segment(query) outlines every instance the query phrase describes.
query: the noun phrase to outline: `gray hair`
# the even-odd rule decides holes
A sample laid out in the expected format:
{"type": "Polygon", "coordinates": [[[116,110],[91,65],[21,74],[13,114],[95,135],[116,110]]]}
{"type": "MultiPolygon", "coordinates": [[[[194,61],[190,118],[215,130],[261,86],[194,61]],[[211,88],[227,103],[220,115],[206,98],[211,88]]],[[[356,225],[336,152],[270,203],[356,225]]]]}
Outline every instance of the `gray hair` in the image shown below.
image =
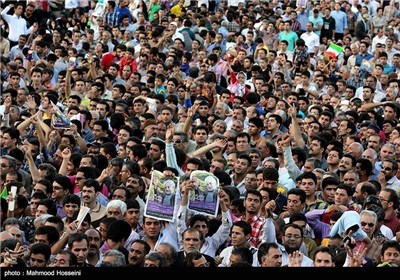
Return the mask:
{"type": "Polygon", "coordinates": [[[34,224],[35,228],[38,228],[40,226],[45,224],[45,223],[49,217],[53,217],[53,215],[49,214],[44,214],[40,215],[41,216],[35,218],[34,220],[34,224]]]}
{"type": "Polygon", "coordinates": [[[9,162],[9,167],[11,168],[15,168],[17,164],[17,162],[15,158],[11,156],[7,155],[1,156],[2,159],[7,159],[9,162]]]}
{"type": "Polygon", "coordinates": [[[168,265],[166,258],[163,254],[160,253],[155,251],[151,251],[145,256],[144,260],[159,261],[159,267],[167,267],[168,265]]]}
{"type": "Polygon", "coordinates": [[[220,119],[215,121],[214,120],[213,126],[214,126],[219,123],[222,125],[223,125],[223,126],[226,132],[227,126],[226,122],[220,119]]]}
{"type": "Polygon", "coordinates": [[[116,199],[117,200],[113,200],[109,201],[106,207],[107,212],[110,207],[117,208],[119,208],[121,210],[121,214],[124,215],[125,215],[126,211],[127,211],[127,207],[126,203],[120,200],[116,199]]]}
{"type": "Polygon", "coordinates": [[[349,145],[357,146],[356,150],[357,152],[357,154],[358,152],[361,156],[364,151],[364,148],[361,143],[357,142],[354,142],[349,145]]]}
{"type": "MultiPolygon", "coordinates": [[[[126,266],[126,262],[125,257],[123,253],[117,250],[113,249],[112,249],[103,254],[103,260],[105,256],[115,257],[115,259],[112,263],[108,263],[110,264],[110,267],[121,267],[126,266]]],[[[100,265],[101,267],[101,264],[100,265]]]]}
{"type": "Polygon", "coordinates": [[[374,223],[376,226],[378,218],[376,213],[374,211],[368,210],[362,210],[360,213],[360,220],[362,216],[368,216],[373,218],[374,219],[374,223]]]}

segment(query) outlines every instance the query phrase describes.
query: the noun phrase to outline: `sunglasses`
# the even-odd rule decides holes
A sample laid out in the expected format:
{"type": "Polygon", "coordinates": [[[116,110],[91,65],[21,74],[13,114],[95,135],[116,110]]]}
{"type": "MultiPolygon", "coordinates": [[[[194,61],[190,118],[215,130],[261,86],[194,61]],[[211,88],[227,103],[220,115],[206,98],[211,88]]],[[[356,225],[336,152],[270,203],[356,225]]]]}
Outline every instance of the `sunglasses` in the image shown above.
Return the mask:
{"type": "Polygon", "coordinates": [[[392,168],[388,167],[382,167],[382,170],[388,171],[392,171],[392,168]]]}
{"type": "Polygon", "coordinates": [[[365,227],[367,225],[371,228],[375,226],[375,224],[373,223],[367,223],[362,221],[360,222],[361,226],[365,227]]]}

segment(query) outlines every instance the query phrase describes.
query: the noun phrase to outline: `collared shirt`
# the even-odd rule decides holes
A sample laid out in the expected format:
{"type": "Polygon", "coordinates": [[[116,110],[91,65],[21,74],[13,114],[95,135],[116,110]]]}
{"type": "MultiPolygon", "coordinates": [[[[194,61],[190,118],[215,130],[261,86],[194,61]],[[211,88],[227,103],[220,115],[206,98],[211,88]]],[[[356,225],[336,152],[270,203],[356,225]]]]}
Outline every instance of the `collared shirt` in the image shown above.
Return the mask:
{"type": "MultiPolygon", "coordinates": [[[[272,218],[266,218],[263,230],[264,233],[262,237],[262,242],[275,243],[278,245],[280,250],[282,254],[282,266],[285,266],[289,264],[289,254],[286,250],[285,246],[282,246],[284,245],[278,243],[276,238],[275,227],[273,223],[272,218]]],[[[304,255],[302,260],[301,267],[313,267],[313,262],[311,259],[304,255]]]]}
{"type": "MultiPolygon", "coordinates": [[[[221,245],[226,241],[229,236],[231,227],[233,225],[229,209],[227,212],[222,212],[222,222],[217,231],[211,236],[205,237],[203,245],[200,249],[200,253],[208,255],[214,258],[216,252],[221,245]]],[[[186,220],[187,206],[180,206],[177,217],[178,217],[177,228],[178,236],[178,240],[181,245],[182,239],[182,234],[187,228],[186,224],[186,220]]],[[[182,250],[182,245],[180,249],[182,250]]]]}
{"type": "Polygon", "coordinates": [[[320,199],[317,198],[312,204],[306,205],[304,207],[304,212],[306,212],[317,209],[326,209],[328,206],[328,204],[324,201],[320,199]]]}
{"type": "Polygon", "coordinates": [[[32,25],[28,30],[27,25],[27,24],[25,19],[21,17],[17,17],[14,13],[12,16],[7,14],[10,9],[10,6],[8,6],[0,13],[3,18],[8,24],[10,30],[9,32],[8,39],[12,41],[17,42],[19,38],[20,35],[29,35],[33,27],[32,25]]]}
{"type": "Polygon", "coordinates": [[[110,26],[117,26],[118,24],[118,22],[119,12],[115,10],[111,11],[113,12],[107,12],[105,13],[105,17],[106,23],[110,26]]]}
{"type": "Polygon", "coordinates": [[[391,229],[393,234],[397,234],[395,233],[400,231],[400,221],[397,217],[397,213],[395,211],[391,211],[393,212],[386,217],[385,215],[384,224],[384,225],[391,229]]]}
{"type": "Polygon", "coordinates": [[[400,180],[395,176],[393,176],[388,182],[387,180],[386,187],[387,188],[389,188],[395,190],[398,196],[400,196],[400,180]]]}
{"type": "Polygon", "coordinates": [[[263,226],[264,228],[265,219],[264,217],[257,215],[252,216],[252,218],[246,221],[244,215],[234,220],[234,223],[242,220],[247,222],[252,228],[251,234],[250,245],[255,247],[257,248],[262,241],[262,238],[264,233],[263,226]]]}
{"type": "Polygon", "coordinates": [[[231,185],[239,190],[241,197],[244,197],[245,191],[246,193],[245,182],[245,178],[236,185],[234,183],[234,173],[230,176],[232,180],[232,181],[231,185]]]}

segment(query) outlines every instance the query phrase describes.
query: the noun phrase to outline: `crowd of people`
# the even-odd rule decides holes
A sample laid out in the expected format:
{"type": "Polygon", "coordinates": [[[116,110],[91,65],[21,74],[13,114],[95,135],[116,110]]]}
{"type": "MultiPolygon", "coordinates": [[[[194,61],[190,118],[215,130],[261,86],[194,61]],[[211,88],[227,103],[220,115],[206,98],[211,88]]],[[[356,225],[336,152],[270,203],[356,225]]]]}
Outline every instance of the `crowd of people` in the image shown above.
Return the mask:
{"type": "Polygon", "coordinates": [[[398,0],[268,0],[65,0],[30,0],[26,1],[1,1],[0,65],[1,93],[0,117],[1,267],[373,267],[398,267],[400,263],[400,122],[399,84],[400,64],[400,9],[398,0]],[[147,216],[145,211],[153,170],[158,170],[166,177],[179,177],[179,184],[167,205],[174,205],[174,220],[166,221],[147,216]],[[219,179],[218,191],[203,196],[220,204],[216,217],[188,210],[188,202],[197,184],[189,175],[196,170],[206,170],[219,179]]]}

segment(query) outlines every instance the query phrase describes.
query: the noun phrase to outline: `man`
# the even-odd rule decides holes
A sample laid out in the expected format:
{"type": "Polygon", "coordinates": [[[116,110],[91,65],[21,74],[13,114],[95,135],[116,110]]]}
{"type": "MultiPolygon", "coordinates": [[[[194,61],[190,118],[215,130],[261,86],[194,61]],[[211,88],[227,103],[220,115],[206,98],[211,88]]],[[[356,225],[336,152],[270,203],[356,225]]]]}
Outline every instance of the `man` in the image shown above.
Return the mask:
{"type": "MultiPolygon", "coordinates": [[[[182,236],[183,250],[178,252],[178,254],[176,262],[176,266],[179,267],[184,267],[184,266],[186,259],[187,254],[192,253],[190,252],[200,251],[200,247],[202,243],[204,238],[201,232],[197,229],[193,227],[189,228],[188,228],[183,232],[182,236]]],[[[205,254],[202,254],[210,264],[213,268],[215,266],[214,262],[214,258],[211,257],[205,254]]]]}
{"type": "Polygon", "coordinates": [[[312,22],[308,22],[306,25],[306,32],[301,35],[300,38],[304,40],[306,45],[308,48],[309,53],[316,54],[318,53],[319,45],[320,45],[319,41],[320,39],[318,35],[313,31],[313,24],[312,22]]]}
{"type": "Polygon", "coordinates": [[[9,127],[10,128],[5,128],[2,132],[1,146],[0,151],[1,151],[1,155],[5,155],[8,154],[8,151],[16,147],[19,140],[20,135],[20,131],[19,130],[15,128],[9,127]]]}
{"type": "Polygon", "coordinates": [[[87,258],[89,250],[89,243],[88,238],[86,234],[78,233],[74,233],[69,237],[68,242],[68,248],[74,253],[77,258],[77,266],[80,267],[95,267],[87,262],[87,258]]]}
{"type": "Polygon", "coordinates": [[[219,263],[218,267],[225,267],[230,266],[232,253],[236,248],[244,247],[248,249],[253,255],[253,259],[252,266],[257,267],[258,265],[257,255],[257,251],[256,247],[252,246],[249,240],[252,231],[252,227],[246,222],[241,220],[234,223],[231,229],[231,234],[232,246],[226,247],[220,254],[216,259],[217,263],[219,263]]]}
{"type": "Polygon", "coordinates": [[[267,140],[273,144],[275,144],[278,137],[278,136],[282,134],[282,132],[280,128],[283,123],[283,120],[281,116],[277,114],[273,114],[268,117],[267,127],[266,128],[266,132],[264,136],[267,140]]]}
{"type": "Polygon", "coordinates": [[[34,23],[28,30],[26,20],[22,17],[23,11],[23,2],[17,2],[14,7],[14,4],[9,4],[1,13],[2,18],[8,23],[9,29],[9,34],[8,38],[10,42],[10,48],[18,44],[18,40],[20,35],[29,35],[32,31],[32,30],[36,31],[38,27],[38,23],[34,23]],[[8,14],[9,10],[14,8],[14,15],[12,16],[8,14]]]}
{"type": "Polygon", "coordinates": [[[378,175],[378,179],[381,184],[381,186],[385,186],[385,188],[387,188],[395,190],[398,196],[400,196],[400,181],[396,176],[396,175],[398,168],[398,164],[395,160],[391,159],[387,159],[382,161],[382,167],[380,172],[378,175]]]}
{"type": "Polygon", "coordinates": [[[281,267],[282,265],[282,254],[277,244],[275,243],[267,243],[265,242],[260,244],[258,248],[257,257],[258,255],[258,261],[261,267],[281,267]]]}
{"type": "MultiPolygon", "coordinates": [[[[233,186],[239,190],[241,196],[244,196],[246,191],[245,184],[245,177],[251,165],[252,161],[249,155],[248,155],[244,153],[240,153],[237,157],[237,159],[235,163],[234,164],[233,173],[231,176],[232,182],[232,186],[233,186]]],[[[229,160],[228,158],[228,162],[229,164],[229,160]]]]}
{"type": "Polygon", "coordinates": [[[316,249],[314,259],[314,267],[334,267],[335,265],[335,263],[333,261],[334,257],[330,248],[329,247],[321,246],[316,249]]]}
{"type": "Polygon", "coordinates": [[[242,216],[236,219],[235,222],[242,220],[248,222],[252,229],[251,234],[251,238],[249,244],[254,247],[257,248],[261,241],[262,235],[263,233],[262,228],[262,224],[265,222],[264,217],[259,215],[260,206],[261,208],[262,197],[261,193],[257,190],[247,190],[245,196],[244,202],[245,212],[242,216]]]}
{"type": "MultiPolygon", "coordinates": [[[[105,254],[107,252],[112,249],[117,250],[121,252],[125,255],[126,260],[128,260],[128,250],[124,246],[131,233],[131,227],[126,221],[122,220],[118,220],[113,222],[108,226],[104,243],[99,250],[101,254],[105,254]]],[[[137,234],[137,240],[139,237],[137,234]]]]}
{"type": "MultiPolygon", "coordinates": [[[[262,238],[263,242],[273,242],[277,244],[282,254],[282,265],[284,266],[289,264],[289,260],[296,251],[299,251],[304,239],[304,234],[302,228],[296,224],[289,224],[285,225],[283,232],[282,240],[282,244],[277,243],[275,231],[275,226],[272,218],[268,217],[264,225],[264,233],[262,238]]],[[[298,266],[305,267],[309,267],[313,266],[313,261],[308,257],[303,255],[302,262],[298,266]]],[[[272,211],[276,206],[275,201],[270,200],[265,207],[270,211],[266,211],[268,216],[268,212],[272,213],[272,211]]]]}
{"type": "Polygon", "coordinates": [[[129,250],[128,261],[130,267],[143,267],[144,265],[144,261],[145,257],[150,251],[150,246],[146,241],[142,240],[134,240],[129,250]]]}
{"type": "Polygon", "coordinates": [[[391,264],[397,265],[397,268],[400,264],[400,246],[398,241],[390,240],[392,241],[386,241],[382,246],[380,259],[381,263],[383,263],[387,262],[391,264]]]}
{"type": "Polygon", "coordinates": [[[95,266],[99,263],[100,259],[100,254],[99,250],[101,246],[101,236],[100,232],[96,229],[91,228],[91,229],[86,230],[85,233],[87,235],[89,244],[88,245],[88,250],[87,261],[91,264],[95,266]]]}
{"type": "Polygon", "coordinates": [[[314,209],[326,209],[328,205],[327,204],[326,202],[316,197],[317,178],[316,175],[312,172],[306,172],[301,175],[301,180],[299,188],[303,190],[306,194],[306,200],[305,211],[303,212],[307,212],[314,209]]]}
{"type": "Polygon", "coordinates": [[[101,192],[101,188],[102,188],[96,180],[92,179],[87,179],[89,180],[84,181],[81,195],[83,204],[91,209],[90,213],[92,226],[95,227],[99,226],[99,224],[102,218],[106,216],[107,211],[105,206],[101,205],[97,200],[96,198],[99,194],[101,192]]]}
{"type": "Polygon", "coordinates": [[[398,195],[396,194],[395,190],[387,188],[384,188],[379,194],[379,198],[382,205],[382,207],[385,212],[385,214],[384,225],[388,227],[392,230],[393,235],[396,235],[399,231],[400,233],[400,221],[397,216],[396,213],[395,209],[398,209],[399,205],[398,195]]]}
{"type": "Polygon", "coordinates": [[[65,250],[60,251],[56,256],[54,261],[48,266],[55,267],[76,267],[77,265],[77,259],[75,255],[69,250],[65,249],[65,250]]]}
{"type": "Polygon", "coordinates": [[[320,167],[325,170],[328,169],[328,165],[326,160],[324,156],[326,150],[327,144],[326,140],[324,138],[317,136],[313,136],[315,137],[311,137],[310,147],[309,148],[309,152],[308,150],[309,157],[313,157],[319,160],[320,164],[321,164],[320,167]]]}
{"type": "MultiPolygon", "coordinates": [[[[200,231],[204,237],[199,252],[210,256],[211,257],[215,257],[215,254],[218,248],[226,241],[229,236],[229,230],[232,226],[232,222],[230,218],[229,210],[224,202],[228,195],[226,192],[221,190],[219,195],[220,195],[219,205],[220,205],[222,213],[222,224],[214,234],[210,236],[208,235],[209,231],[209,221],[206,216],[200,214],[192,216],[189,223],[190,227],[194,227],[200,231]]],[[[179,219],[177,228],[178,234],[183,233],[186,229],[186,216],[189,191],[193,186],[189,183],[184,183],[182,190],[183,195],[182,198],[181,205],[178,211],[178,215],[179,219]]]]}
{"type": "Polygon", "coordinates": [[[30,249],[29,263],[29,267],[46,267],[48,266],[51,254],[51,249],[49,245],[44,243],[34,243],[30,249]]]}

